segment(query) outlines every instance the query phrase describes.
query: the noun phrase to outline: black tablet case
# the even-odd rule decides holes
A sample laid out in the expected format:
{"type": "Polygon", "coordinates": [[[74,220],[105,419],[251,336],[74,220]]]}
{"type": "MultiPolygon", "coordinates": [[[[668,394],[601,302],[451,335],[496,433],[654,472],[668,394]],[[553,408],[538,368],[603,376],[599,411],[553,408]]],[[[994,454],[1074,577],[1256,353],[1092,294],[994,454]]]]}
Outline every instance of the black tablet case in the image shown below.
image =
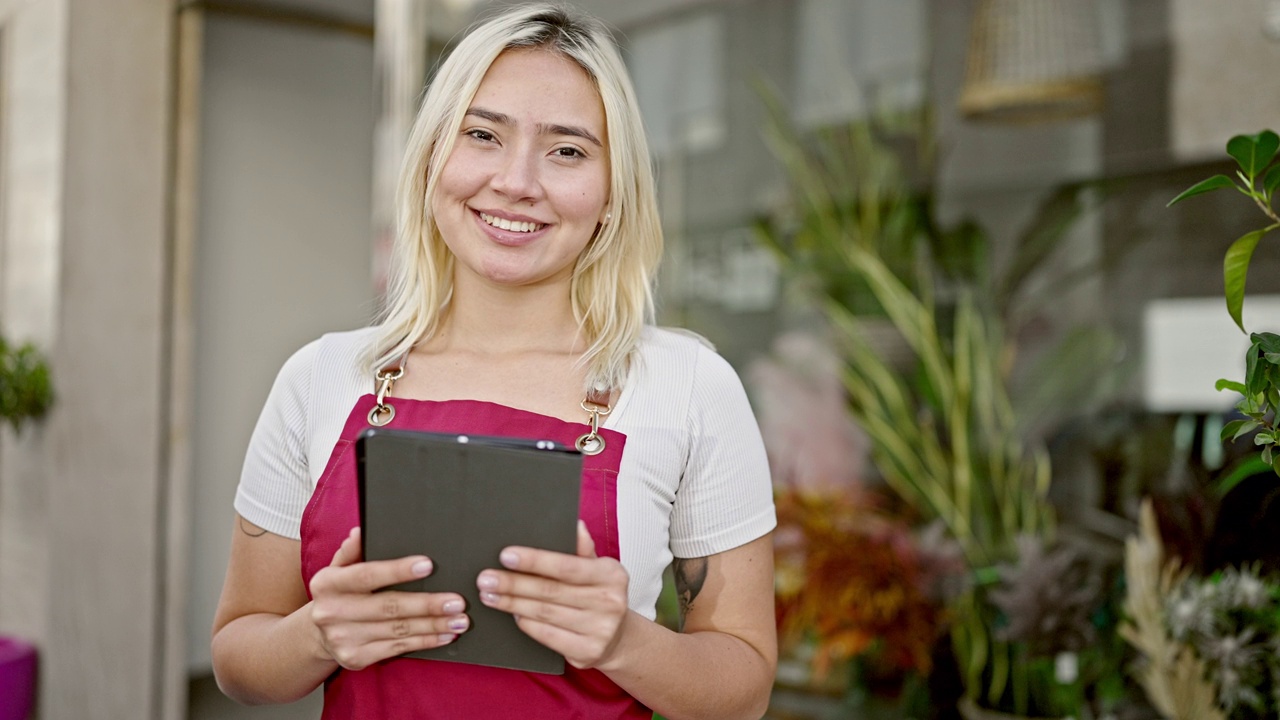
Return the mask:
{"type": "Polygon", "coordinates": [[[482,568],[500,568],[498,555],[505,546],[520,545],[575,554],[582,456],[576,451],[549,442],[369,428],[357,439],[358,487],[364,558],[368,560],[390,559],[422,554],[432,559],[435,571],[426,578],[394,586],[398,590],[460,593],[466,600],[472,627],[447,646],[408,654],[413,657],[475,664],[553,674],[564,673],[564,657],[523,634],[510,614],[488,608],[479,601],[476,579],[482,568]]]}

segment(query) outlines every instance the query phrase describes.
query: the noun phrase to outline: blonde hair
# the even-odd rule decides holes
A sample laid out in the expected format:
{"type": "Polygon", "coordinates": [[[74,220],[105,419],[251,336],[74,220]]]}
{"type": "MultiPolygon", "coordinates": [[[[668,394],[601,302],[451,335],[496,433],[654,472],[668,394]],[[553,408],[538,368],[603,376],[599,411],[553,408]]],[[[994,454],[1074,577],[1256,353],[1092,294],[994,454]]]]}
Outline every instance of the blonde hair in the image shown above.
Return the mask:
{"type": "Polygon", "coordinates": [[[397,235],[392,252],[386,306],[367,358],[371,371],[385,366],[438,332],[452,295],[453,257],[443,241],[430,209],[443,168],[453,148],[465,114],[488,68],[501,53],[510,49],[537,48],[556,52],[576,62],[592,78],[603,104],[610,160],[610,192],[606,207],[609,219],[578,259],[571,278],[571,305],[586,347],[579,363],[586,368],[585,390],[621,388],[645,323],[653,320],[652,281],[662,253],[662,236],[650,159],[634,89],[610,33],[600,21],[568,8],[545,3],[511,9],[473,28],[439,68],[418,113],[407,143],[397,194],[397,235]]]}

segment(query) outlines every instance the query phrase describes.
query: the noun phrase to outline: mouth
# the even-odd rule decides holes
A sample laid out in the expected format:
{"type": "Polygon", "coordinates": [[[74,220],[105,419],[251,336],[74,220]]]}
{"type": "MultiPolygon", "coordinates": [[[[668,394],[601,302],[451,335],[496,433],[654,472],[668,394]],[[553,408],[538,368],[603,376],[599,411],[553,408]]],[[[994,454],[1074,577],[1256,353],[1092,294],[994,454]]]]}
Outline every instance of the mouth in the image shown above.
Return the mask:
{"type": "Polygon", "coordinates": [[[511,220],[495,216],[479,211],[475,211],[482,222],[492,227],[508,232],[523,234],[534,233],[546,227],[548,224],[525,221],[511,220]]]}

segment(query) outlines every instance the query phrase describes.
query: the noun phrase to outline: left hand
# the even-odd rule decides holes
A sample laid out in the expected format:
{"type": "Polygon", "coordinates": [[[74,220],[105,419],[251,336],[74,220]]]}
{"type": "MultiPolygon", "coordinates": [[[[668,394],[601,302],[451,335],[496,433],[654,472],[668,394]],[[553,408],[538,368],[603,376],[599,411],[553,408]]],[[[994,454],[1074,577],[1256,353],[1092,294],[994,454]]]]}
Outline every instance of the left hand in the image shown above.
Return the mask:
{"type": "Polygon", "coordinates": [[[563,655],[570,664],[579,669],[599,667],[611,658],[618,646],[628,615],[628,573],[616,559],[596,557],[593,540],[582,522],[578,523],[578,555],[516,546],[505,548],[500,555],[500,561],[507,570],[487,569],[476,578],[481,600],[488,607],[513,614],[520,629],[535,640],[563,655]]]}

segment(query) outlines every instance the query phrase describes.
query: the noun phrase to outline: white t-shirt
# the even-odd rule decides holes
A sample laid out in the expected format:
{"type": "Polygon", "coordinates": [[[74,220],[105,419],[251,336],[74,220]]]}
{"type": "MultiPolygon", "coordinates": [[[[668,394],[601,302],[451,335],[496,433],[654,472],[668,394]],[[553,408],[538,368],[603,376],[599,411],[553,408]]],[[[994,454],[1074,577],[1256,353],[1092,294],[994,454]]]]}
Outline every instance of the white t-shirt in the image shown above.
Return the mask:
{"type": "MultiPolygon", "coordinates": [[[[617,513],[621,562],[630,575],[629,606],[638,613],[653,619],[664,571],[674,557],[703,557],[738,547],[771,531],[776,523],[768,464],[758,428],[740,380],[729,364],[695,336],[681,332],[646,326],[631,373],[612,411],[602,425],[627,436],[617,483],[617,513]]],[[[302,348],[284,364],[269,395],[251,439],[234,505],[239,514],[267,531],[298,540],[302,514],[357,399],[375,389],[372,376],[360,368],[359,358],[374,336],[372,327],[354,331],[328,334],[302,348]]]]}

